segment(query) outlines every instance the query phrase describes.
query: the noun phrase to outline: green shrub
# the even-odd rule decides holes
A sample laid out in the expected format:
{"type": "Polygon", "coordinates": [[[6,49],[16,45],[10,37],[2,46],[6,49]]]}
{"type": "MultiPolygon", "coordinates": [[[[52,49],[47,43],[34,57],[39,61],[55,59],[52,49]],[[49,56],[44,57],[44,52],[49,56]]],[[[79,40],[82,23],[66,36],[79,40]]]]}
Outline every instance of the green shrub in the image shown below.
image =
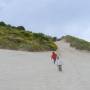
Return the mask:
{"type": "Polygon", "coordinates": [[[6,26],[6,25],[2,20],[0,23],[0,26],[6,26]]]}
{"type": "Polygon", "coordinates": [[[20,30],[24,30],[26,29],[22,26],[17,26],[16,28],[20,30]]]}

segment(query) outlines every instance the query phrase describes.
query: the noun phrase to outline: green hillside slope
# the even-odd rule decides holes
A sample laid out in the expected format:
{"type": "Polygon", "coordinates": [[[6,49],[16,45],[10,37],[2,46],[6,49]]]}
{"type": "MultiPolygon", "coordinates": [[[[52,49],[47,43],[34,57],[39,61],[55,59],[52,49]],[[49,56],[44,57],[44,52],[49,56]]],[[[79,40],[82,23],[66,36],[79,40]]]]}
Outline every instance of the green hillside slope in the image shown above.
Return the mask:
{"type": "Polygon", "coordinates": [[[71,46],[77,48],[75,49],[86,50],[90,51],[90,42],[86,41],[82,39],[80,39],[76,37],[68,35],[61,38],[67,41],[65,42],[69,42],[71,46]]]}
{"type": "Polygon", "coordinates": [[[23,26],[14,27],[16,26],[14,26],[8,25],[3,22],[0,22],[0,48],[7,49],[19,50],[32,51],[45,51],[56,50],[57,48],[56,44],[54,42],[52,37],[45,35],[41,33],[35,33],[28,31],[27,32],[23,26]]]}

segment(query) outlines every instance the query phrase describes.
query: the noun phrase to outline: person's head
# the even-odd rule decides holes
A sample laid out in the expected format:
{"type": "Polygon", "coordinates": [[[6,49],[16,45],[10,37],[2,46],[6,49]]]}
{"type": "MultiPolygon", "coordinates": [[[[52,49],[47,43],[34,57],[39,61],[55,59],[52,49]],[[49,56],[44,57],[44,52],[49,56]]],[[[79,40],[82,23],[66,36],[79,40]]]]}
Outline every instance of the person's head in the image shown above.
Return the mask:
{"type": "Polygon", "coordinates": [[[52,53],[52,54],[56,54],[54,50],[52,53]]]}

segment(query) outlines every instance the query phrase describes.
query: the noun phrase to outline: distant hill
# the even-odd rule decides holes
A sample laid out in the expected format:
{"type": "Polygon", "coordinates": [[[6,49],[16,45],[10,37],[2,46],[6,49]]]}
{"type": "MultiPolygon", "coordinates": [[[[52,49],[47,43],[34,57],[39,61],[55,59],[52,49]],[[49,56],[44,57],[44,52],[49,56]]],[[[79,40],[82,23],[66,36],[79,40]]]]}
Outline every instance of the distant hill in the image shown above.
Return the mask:
{"type": "Polygon", "coordinates": [[[65,41],[70,43],[70,46],[75,47],[77,49],[82,50],[86,50],[90,51],[90,42],[86,41],[82,39],[80,39],[76,37],[68,35],[67,36],[63,36],[60,40],[64,39],[65,41]]]}
{"type": "Polygon", "coordinates": [[[48,36],[42,33],[35,33],[30,31],[26,31],[24,27],[22,26],[16,26],[18,27],[10,25],[5,23],[6,22],[0,22],[0,48],[3,49],[9,49],[18,50],[33,51],[45,51],[56,50],[57,48],[56,44],[54,42],[54,38],[50,36],[48,36]]]}

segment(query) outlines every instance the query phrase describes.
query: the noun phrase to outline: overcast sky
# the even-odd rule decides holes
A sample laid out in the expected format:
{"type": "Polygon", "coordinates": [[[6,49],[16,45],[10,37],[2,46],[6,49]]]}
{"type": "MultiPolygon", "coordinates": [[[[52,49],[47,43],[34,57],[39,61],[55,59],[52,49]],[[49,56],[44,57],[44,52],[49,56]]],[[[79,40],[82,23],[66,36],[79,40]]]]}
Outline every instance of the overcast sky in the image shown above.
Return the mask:
{"type": "Polygon", "coordinates": [[[42,32],[49,35],[60,37],[67,34],[76,36],[87,40],[90,41],[90,0],[0,0],[0,21],[4,21],[9,24],[17,26],[21,25],[25,27],[27,29],[34,32],[42,32]]]}

